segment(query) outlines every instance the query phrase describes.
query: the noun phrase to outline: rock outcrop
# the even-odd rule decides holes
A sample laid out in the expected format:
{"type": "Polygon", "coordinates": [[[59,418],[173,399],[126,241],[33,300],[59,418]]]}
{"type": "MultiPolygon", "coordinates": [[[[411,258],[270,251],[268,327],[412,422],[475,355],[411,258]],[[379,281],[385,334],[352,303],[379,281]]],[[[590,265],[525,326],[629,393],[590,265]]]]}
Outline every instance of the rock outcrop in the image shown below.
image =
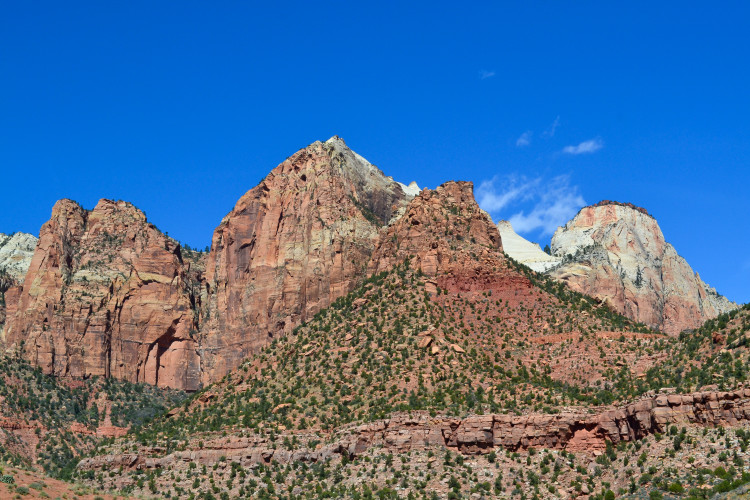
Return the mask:
{"type": "Polygon", "coordinates": [[[32,258],[37,242],[37,238],[29,234],[19,232],[11,235],[7,235],[0,233],[0,274],[5,274],[18,283],[23,283],[24,279],[32,258]]]}
{"type": "Polygon", "coordinates": [[[542,250],[539,244],[533,243],[518,235],[514,230],[510,221],[503,220],[498,223],[497,226],[500,233],[504,252],[513,259],[525,265],[535,271],[542,273],[550,270],[559,265],[562,259],[557,256],[548,254],[542,250]]]}
{"type": "Polygon", "coordinates": [[[424,274],[433,280],[458,283],[470,290],[472,283],[487,283],[499,268],[504,266],[500,236],[489,215],[478,206],[473,195],[473,184],[469,182],[456,182],[452,181],[439,186],[435,190],[425,189],[407,206],[405,214],[387,228],[381,236],[368,268],[368,273],[375,273],[387,270],[409,258],[412,267],[421,269],[424,274]]]}
{"type": "Polygon", "coordinates": [[[146,221],[145,215],[129,203],[101,200],[91,212],[68,200],[61,200],[54,206],[51,219],[41,228],[39,241],[22,287],[11,288],[6,294],[8,311],[4,334],[5,347],[19,350],[24,357],[47,373],[62,376],[86,377],[99,375],[189,390],[197,389],[200,382],[200,359],[194,337],[197,324],[195,298],[191,292],[190,267],[182,258],[180,246],[146,221]]]}
{"type": "Polygon", "coordinates": [[[384,452],[401,453],[433,447],[451,448],[464,454],[478,454],[500,449],[515,451],[529,448],[564,449],[569,451],[599,454],[605,450],[607,441],[614,443],[637,440],[655,433],[664,433],[670,425],[733,426],[750,421],[750,389],[744,388],[729,392],[702,392],[690,394],[660,394],[617,408],[604,409],[594,414],[581,410],[569,410],[556,414],[505,415],[501,414],[471,416],[464,418],[432,417],[426,412],[398,413],[389,419],[341,429],[328,440],[328,444],[312,449],[301,447],[291,450],[272,447],[267,439],[259,436],[218,438],[205,442],[202,448],[176,452],[160,457],[153,456],[153,450],[118,455],[112,454],[83,459],[78,466],[79,470],[148,469],[163,468],[193,462],[208,466],[221,462],[238,462],[242,467],[274,461],[282,464],[298,461],[316,462],[341,454],[351,458],[362,454],[372,447],[380,447],[384,452]]]}
{"type": "Polygon", "coordinates": [[[605,301],[616,310],[634,320],[673,335],[687,329],[697,328],[705,321],[738,307],[708,286],[665,239],[655,219],[644,210],[631,205],[612,202],[604,202],[583,208],[572,220],[554,234],[551,245],[552,253],[562,259],[562,264],[550,272],[551,276],[566,283],[573,289],[605,301]]]}
{"type": "Polygon", "coordinates": [[[357,280],[363,277],[381,227],[391,221],[410,199],[398,183],[348,148],[342,139],[334,137],[324,143],[317,142],[298,152],[270,172],[262,182],[243,196],[214,232],[206,273],[206,306],[201,330],[204,353],[204,382],[216,380],[239,364],[242,359],[270,342],[272,338],[285,334],[339,297],[351,291],[357,280]]]}

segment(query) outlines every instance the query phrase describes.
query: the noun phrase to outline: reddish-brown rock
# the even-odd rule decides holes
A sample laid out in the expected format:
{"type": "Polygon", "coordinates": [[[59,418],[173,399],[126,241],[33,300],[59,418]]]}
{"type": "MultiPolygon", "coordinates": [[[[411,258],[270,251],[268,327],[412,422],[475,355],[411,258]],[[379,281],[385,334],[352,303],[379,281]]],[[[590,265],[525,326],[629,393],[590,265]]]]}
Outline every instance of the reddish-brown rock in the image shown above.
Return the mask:
{"type": "Polygon", "coordinates": [[[419,268],[430,278],[449,275],[467,278],[465,285],[469,286],[472,277],[481,281],[484,274],[493,272],[503,259],[499,233],[488,214],[479,208],[474,198],[472,183],[450,181],[433,190],[424,189],[408,206],[404,215],[389,227],[381,236],[378,246],[368,267],[371,274],[389,269],[410,257],[412,267],[419,268]]]}
{"type": "Polygon", "coordinates": [[[335,137],[324,143],[317,142],[298,152],[277,167],[256,187],[246,193],[215,230],[207,266],[206,306],[202,327],[204,382],[216,380],[238,365],[243,358],[270,342],[272,338],[284,334],[353,288],[357,280],[363,277],[381,225],[388,223],[396,212],[406,204],[408,198],[398,183],[348,148],[340,138],[335,137]]]}
{"type": "Polygon", "coordinates": [[[705,283],[677,253],[673,246],[666,242],[657,221],[643,209],[632,205],[606,201],[593,206],[584,207],[573,219],[555,233],[551,244],[553,254],[562,258],[562,264],[550,272],[551,276],[562,281],[575,290],[600,299],[625,316],[673,335],[685,330],[698,327],[707,320],[737,307],[705,283]]]}
{"type": "Polygon", "coordinates": [[[189,390],[197,389],[200,381],[200,360],[193,337],[196,324],[187,275],[189,268],[182,259],[179,245],[148,223],[144,214],[128,203],[103,200],[90,212],[69,200],[62,200],[53,207],[51,219],[41,229],[40,238],[22,289],[11,289],[7,295],[9,312],[4,333],[6,346],[20,350],[25,358],[42,368],[45,373],[83,377],[101,375],[189,390]]]}
{"type": "Polygon", "coordinates": [[[380,447],[386,452],[401,453],[433,447],[453,448],[464,454],[486,453],[494,449],[518,450],[531,448],[544,449],[559,449],[597,454],[605,450],[607,441],[615,443],[640,439],[654,433],[664,433],[670,425],[734,426],[750,420],[750,388],[727,392],[702,392],[684,395],[660,395],[646,398],[622,407],[611,408],[592,414],[582,409],[575,409],[556,414],[500,415],[476,415],[461,419],[441,416],[431,417],[426,412],[398,413],[388,419],[338,430],[326,445],[313,449],[302,447],[293,450],[277,449],[265,438],[258,436],[239,438],[232,436],[207,442],[204,448],[177,452],[158,458],[149,456],[150,452],[119,455],[105,455],[83,459],[78,466],[81,470],[113,469],[118,467],[141,469],[165,468],[179,463],[192,462],[209,466],[224,460],[228,462],[236,461],[243,466],[259,463],[325,460],[335,455],[358,456],[372,447],[380,447]]]}

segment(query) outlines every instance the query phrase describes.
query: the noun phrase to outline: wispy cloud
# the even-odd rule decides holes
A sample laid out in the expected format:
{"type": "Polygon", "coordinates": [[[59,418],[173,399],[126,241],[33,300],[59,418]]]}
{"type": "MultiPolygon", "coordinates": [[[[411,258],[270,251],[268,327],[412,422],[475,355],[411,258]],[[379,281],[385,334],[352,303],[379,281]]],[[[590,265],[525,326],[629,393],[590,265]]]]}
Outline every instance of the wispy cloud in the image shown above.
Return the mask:
{"type": "Polygon", "coordinates": [[[497,219],[506,218],[511,222],[515,230],[520,233],[538,232],[545,237],[553,234],[557,227],[564,224],[573,217],[586,202],[580,194],[577,186],[571,185],[569,176],[563,175],[549,179],[539,178],[529,179],[522,177],[512,176],[501,180],[497,177],[482,182],[477,190],[478,204],[497,219]],[[521,203],[531,203],[531,209],[521,210],[512,208],[521,203]],[[513,213],[509,217],[504,214],[513,213]]]}
{"type": "Polygon", "coordinates": [[[482,181],[477,189],[477,197],[480,207],[493,215],[500,213],[508,206],[512,203],[527,198],[539,179],[531,180],[522,177],[514,176],[509,176],[501,180],[496,176],[489,180],[482,181]],[[502,183],[501,187],[497,186],[502,183]]]}
{"type": "Polygon", "coordinates": [[[484,80],[495,76],[495,71],[481,70],[479,72],[479,76],[480,80],[484,80]]]}
{"type": "Polygon", "coordinates": [[[547,129],[541,134],[545,137],[554,137],[556,131],[560,124],[560,116],[558,115],[548,129],[547,129]]]}
{"type": "Polygon", "coordinates": [[[530,145],[531,144],[531,140],[533,133],[532,131],[528,130],[523,133],[516,141],[516,146],[519,147],[525,147],[530,145]]]}
{"type": "Polygon", "coordinates": [[[605,143],[600,139],[596,138],[581,142],[577,145],[570,145],[563,148],[562,152],[568,154],[575,155],[588,154],[593,153],[603,148],[605,143]]]}

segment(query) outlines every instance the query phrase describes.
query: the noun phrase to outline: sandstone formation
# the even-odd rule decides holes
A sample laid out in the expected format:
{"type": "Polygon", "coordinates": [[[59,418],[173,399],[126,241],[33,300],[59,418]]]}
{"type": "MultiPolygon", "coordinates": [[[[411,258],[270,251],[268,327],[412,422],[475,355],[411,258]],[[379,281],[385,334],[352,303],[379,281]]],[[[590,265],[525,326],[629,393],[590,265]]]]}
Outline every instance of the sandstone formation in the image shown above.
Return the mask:
{"type": "Polygon", "coordinates": [[[286,333],[337,298],[349,292],[364,274],[381,226],[389,223],[410,198],[397,182],[348,148],[342,139],[334,137],[324,143],[316,142],[292,156],[269,173],[261,183],[243,196],[214,232],[206,273],[206,305],[202,327],[204,382],[216,380],[238,365],[243,358],[270,342],[272,338],[286,333]]]}
{"type": "Polygon", "coordinates": [[[631,205],[612,202],[603,202],[596,205],[583,208],[570,222],[557,230],[552,239],[552,253],[562,259],[562,265],[551,271],[551,276],[568,284],[572,289],[606,301],[617,311],[639,322],[673,335],[687,329],[696,328],[707,320],[738,307],[701,280],[688,264],[665,239],[655,219],[644,210],[631,205]]]}
{"type": "Polygon", "coordinates": [[[559,265],[562,259],[560,257],[548,254],[542,250],[538,244],[530,242],[517,234],[514,230],[510,221],[503,220],[498,223],[497,226],[500,233],[504,252],[510,257],[537,272],[543,273],[559,265]]]}
{"type": "Polygon", "coordinates": [[[479,288],[488,289],[502,285],[496,274],[505,267],[500,236],[489,215],[478,207],[473,195],[473,184],[469,182],[458,182],[450,181],[433,190],[425,189],[408,205],[404,215],[388,227],[381,237],[368,268],[368,273],[375,273],[387,270],[409,258],[412,267],[421,269],[424,274],[442,288],[470,290],[479,288]]]}
{"type": "Polygon", "coordinates": [[[7,235],[0,233],[0,274],[6,274],[16,282],[23,283],[27,271],[38,239],[29,234],[20,232],[12,235],[7,235]]]}
{"type": "Polygon", "coordinates": [[[338,454],[352,458],[362,454],[371,447],[381,447],[385,452],[400,453],[434,447],[452,448],[464,454],[477,454],[499,449],[515,451],[529,448],[564,449],[569,451],[598,454],[605,450],[607,442],[633,441],[655,433],[664,433],[670,425],[733,426],[750,421],[750,389],[745,388],[729,392],[701,392],[690,394],[660,394],[617,408],[606,409],[594,415],[582,410],[568,410],[558,414],[497,415],[480,415],[463,418],[431,417],[425,412],[399,413],[389,419],[341,429],[322,446],[314,449],[302,447],[291,450],[271,447],[267,439],[259,436],[219,438],[205,442],[202,448],[175,452],[162,457],[152,456],[160,451],[146,449],[139,453],[112,454],[83,459],[77,467],[82,470],[141,469],[165,468],[180,463],[195,462],[200,465],[210,466],[220,461],[237,462],[244,467],[254,464],[281,463],[324,460],[338,454]]]}
{"type": "Polygon", "coordinates": [[[101,200],[91,212],[68,200],[62,200],[53,207],[51,219],[41,228],[39,241],[22,287],[11,288],[6,295],[8,315],[3,335],[6,347],[20,350],[22,355],[45,372],[60,376],[88,377],[98,375],[191,390],[197,389],[200,382],[200,360],[195,339],[196,315],[193,310],[197,308],[189,279],[190,265],[183,260],[179,245],[148,223],[144,214],[127,202],[101,200]]]}

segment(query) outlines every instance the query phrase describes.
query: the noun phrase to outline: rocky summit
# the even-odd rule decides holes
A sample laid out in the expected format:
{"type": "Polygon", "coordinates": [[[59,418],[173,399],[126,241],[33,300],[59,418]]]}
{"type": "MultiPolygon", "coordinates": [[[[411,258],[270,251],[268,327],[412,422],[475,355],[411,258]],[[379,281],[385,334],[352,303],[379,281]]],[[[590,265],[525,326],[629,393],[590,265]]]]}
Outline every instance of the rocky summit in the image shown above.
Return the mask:
{"type": "Polygon", "coordinates": [[[509,222],[501,221],[498,226],[503,242],[504,251],[512,258],[538,272],[546,273],[576,290],[604,302],[629,318],[675,336],[683,330],[697,328],[707,320],[736,308],[737,304],[731,302],[703,281],[699,276],[665,239],[655,219],[644,209],[630,204],[605,201],[596,205],[583,208],[573,219],[556,231],[552,239],[550,254],[516,234],[509,222]]]}
{"type": "MultiPolygon", "coordinates": [[[[661,498],[666,495],[702,498],[750,487],[749,306],[737,307],[708,287],[665,240],[654,218],[634,205],[606,202],[585,208],[553,236],[550,255],[516,234],[508,221],[497,224],[477,205],[471,182],[448,181],[433,189],[398,183],[335,137],[297,151],[245,194],[215,228],[209,252],[197,252],[183,246],[149,223],[144,213],[127,202],[103,199],[90,211],[69,200],[59,200],[41,231],[24,275],[4,273],[3,303],[7,309],[0,363],[0,461],[13,466],[11,480],[28,478],[18,470],[41,466],[49,476],[85,483],[87,489],[148,498],[559,498],[661,498]]],[[[24,255],[32,240],[23,239],[4,255],[24,255]]],[[[26,487],[3,486],[3,491],[24,493],[26,487]]]]}
{"type": "Polygon", "coordinates": [[[612,202],[604,202],[583,208],[572,220],[555,232],[551,244],[552,253],[562,259],[562,265],[550,272],[552,276],[578,291],[601,299],[623,314],[635,320],[674,335],[686,329],[698,328],[706,320],[738,307],[701,280],[699,276],[665,239],[656,219],[641,208],[631,205],[612,202]]]}
{"type": "Polygon", "coordinates": [[[41,229],[38,243],[23,285],[12,287],[6,292],[7,318],[3,334],[5,343],[45,372],[59,376],[88,377],[97,375],[184,389],[197,389],[200,384],[200,361],[194,336],[197,323],[195,296],[192,286],[196,271],[183,256],[179,245],[148,223],[144,214],[129,203],[101,200],[93,210],[87,211],[73,201],[63,199],[54,206],[51,219],[41,229]]]}

